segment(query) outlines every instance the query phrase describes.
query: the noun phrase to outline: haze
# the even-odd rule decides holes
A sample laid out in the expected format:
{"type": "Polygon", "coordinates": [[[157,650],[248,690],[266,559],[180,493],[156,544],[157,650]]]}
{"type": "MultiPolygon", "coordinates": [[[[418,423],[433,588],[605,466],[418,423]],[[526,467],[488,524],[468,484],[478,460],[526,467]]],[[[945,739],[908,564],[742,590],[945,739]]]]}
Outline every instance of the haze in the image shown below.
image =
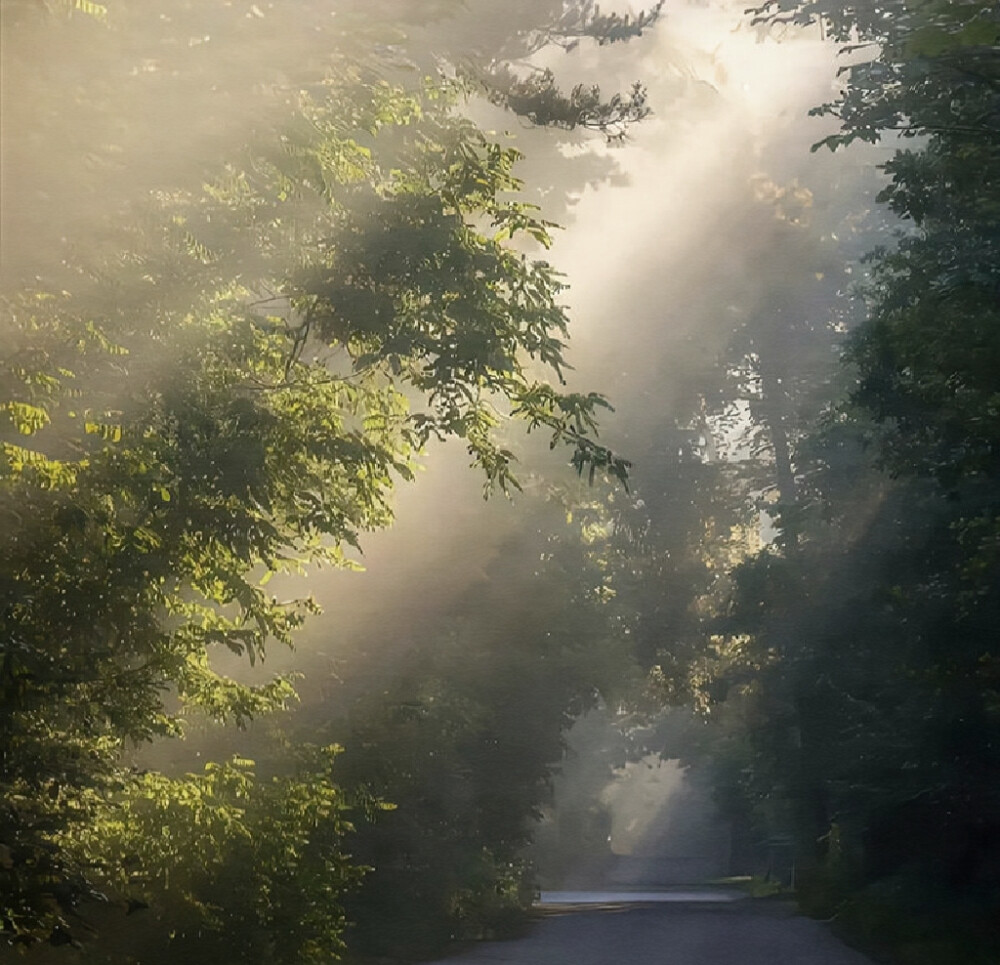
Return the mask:
{"type": "Polygon", "coordinates": [[[849,965],[873,954],[901,963],[986,965],[1000,890],[995,626],[998,604],[994,299],[997,11],[968,0],[925,22],[901,0],[880,8],[774,3],[761,23],[736,0],[678,0],[650,6],[570,0],[108,2],[3,0],[1,273],[5,348],[0,385],[1,694],[0,953],[42,962],[399,963],[461,953],[456,962],[659,962],[668,947],[682,965],[773,960],[849,965]]]}

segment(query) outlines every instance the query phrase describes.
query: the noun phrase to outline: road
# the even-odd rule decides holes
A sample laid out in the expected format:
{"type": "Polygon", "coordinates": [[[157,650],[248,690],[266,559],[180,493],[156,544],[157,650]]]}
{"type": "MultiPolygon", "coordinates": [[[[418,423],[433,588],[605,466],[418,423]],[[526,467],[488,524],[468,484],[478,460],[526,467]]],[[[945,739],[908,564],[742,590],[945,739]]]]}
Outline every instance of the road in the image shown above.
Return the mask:
{"type": "Polygon", "coordinates": [[[640,762],[627,770],[610,796],[613,815],[611,846],[616,849],[596,861],[581,860],[578,866],[548,885],[562,890],[542,890],[537,919],[524,939],[473,945],[437,965],[872,965],[869,959],[838,941],[824,924],[796,914],[792,902],[784,899],[752,899],[736,887],[714,884],[731,874],[731,830],[716,812],[709,785],[699,781],[674,762],[640,762]]]}
{"type": "Polygon", "coordinates": [[[527,937],[507,942],[484,943],[448,959],[440,965],[870,965],[870,960],[840,943],[820,923],[795,915],[787,904],[763,900],[744,899],[725,902],[689,901],[563,906],[548,908],[527,937]]]}

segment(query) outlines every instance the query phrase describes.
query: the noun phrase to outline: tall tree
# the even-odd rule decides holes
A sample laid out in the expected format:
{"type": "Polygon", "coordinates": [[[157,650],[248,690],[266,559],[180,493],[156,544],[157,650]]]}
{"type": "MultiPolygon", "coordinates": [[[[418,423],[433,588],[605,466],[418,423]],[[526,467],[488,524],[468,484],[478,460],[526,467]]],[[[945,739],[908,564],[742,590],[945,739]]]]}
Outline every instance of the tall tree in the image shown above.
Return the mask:
{"type": "Polygon", "coordinates": [[[843,130],[825,142],[836,149],[854,141],[920,137],[915,147],[900,147],[885,167],[892,181],[880,196],[892,212],[909,222],[894,244],[871,253],[864,319],[847,343],[854,387],[800,452],[802,482],[799,549],[793,556],[770,548],[737,570],[726,632],[738,643],[728,676],[736,732],[744,735],[742,788],[775,823],[795,827],[810,868],[799,885],[811,907],[835,914],[889,947],[915,946],[932,961],[989,961],[996,943],[995,912],[1000,886],[1000,809],[997,798],[998,681],[992,627],[997,613],[995,367],[997,105],[997,11],[987,4],[797,4],[780,2],[757,11],[765,20],[821,21],[853,54],[841,99],[817,110],[840,118],[843,130]]]}
{"type": "MultiPolygon", "coordinates": [[[[6,425],[0,444],[0,515],[3,519],[0,747],[0,873],[4,938],[17,942],[74,940],[78,901],[121,883],[120,868],[95,863],[85,829],[98,824],[109,833],[131,813],[130,795],[146,786],[121,756],[129,744],[181,732],[185,706],[240,724],[289,700],[292,687],[281,677],[256,688],[238,684],[214,671],[210,654],[221,647],[257,661],[273,643],[287,644],[313,604],[279,600],[264,588],[271,574],[318,562],[342,566],[363,532],[388,524],[393,481],[409,477],[415,453],[430,437],[461,437],[491,486],[512,486],[511,455],[494,433],[508,414],[551,432],[554,444],[570,443],[576,468],[624,477],[627,464],[592,438],[601,396],[564,393],[535,375],[537,365],[559,374],[568,323],[558,300],[563,283],[546,262],[526,256],[513,242],[547,247],[549,226],[517,197],[516,150],[490,141],[460,114],[461,84],[431,80],[404,87],[380,79],[377,52],[317,62],[314,83],[289,91],[273,80],[265,84],[252,144],[217,143],[174,181],[142,169],[153,198],[113,194],[104,234],[86,250],[71,243],[31,286],[9,287],[3,302],[6,349],[0,381],[6,425]]],[[[140,63],[155,49],[156,75],[168,84],[200,83],[201,19],[211,14],[234,44],[260,18],[180,5],[147,35],[131,27],[134,9],[96,46],[123,44],[140,63]]],[[[94,179],[82,186],[99,192],[116,147],[100,140],[116,119],[113,81],[80,95],[93,111],[94,179]]],[[[79,87],[61,106],[51,83],[34,148],[87,131],[68,122],[79,87]]],[[[157,795],[214,794],[209,777],[152,787],[157,795]]],[[[125,151],[132,161],[146,156],[140,143],[125,151]]]]}

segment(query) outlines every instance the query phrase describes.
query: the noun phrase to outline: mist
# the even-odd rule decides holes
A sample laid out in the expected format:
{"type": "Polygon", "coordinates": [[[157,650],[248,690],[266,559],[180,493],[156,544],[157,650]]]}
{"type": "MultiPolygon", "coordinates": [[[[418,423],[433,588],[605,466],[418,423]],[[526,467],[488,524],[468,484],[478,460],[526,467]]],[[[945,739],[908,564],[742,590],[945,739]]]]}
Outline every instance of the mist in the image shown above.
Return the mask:
{"type": "MultiPolygon", "coordinates": [[[[518,170],[543,213],[561,225],[550,259],[565,276],[572,327],[570,387],[606,393],[616,411],[602,420],[602,437],[634,460],[630,486],[649,501],[674,485],[673,430],[699,419],[705,396],[717,390],[719,368],[747,315],[760,314],[783,297],[833,317],[830,284],[814,277],[829,264],[857,260],[859,208],[871,203],[880,180],[875,168],[889,148],[858,148],[849,155],[809,149],[835,128],[831,121],[808,117],[809,108],[832,98],[838,89],[836,45],[821,40],[818,29],[785,31],[780,38],[749,26],[740,3],[691,4],[676,8],[648,34],[622,46],[543,50],[532,63],[557,70],[562,84],[599,84],[604,90],[624,90],[639,77],[648,88],[653,115],[630,130],[625,144],[610,144],[595,134],[538,129],[480,100],[468,106],[480,125],[509,137],[525,157],[518,170]]],[[[501,553],[507,570],[531,581],[536,549],[518,560],[518,534],[551,483],[576,489],[574,476],[529,439],[513,440],[527,472],[544,474],[522,494],[482,500],[482,486],[459,443],[431,447],[415,482],[397,490],[392,527],[365,537],[359,572],[326,571],[274,584],[287,596],[311,594],[324,610],[299,633],[294,651],[274,650],[256,671],[237,657],[220,657],[220,668],[242,680],[261,680],[274,673],[302,673],[296,715],[313,722],[334,714],[356,689],[383,689],[408,666],[405,656],[430,627],[445,626],[462,599],[476,598],[501,553]]],[[[497,47],[504,36],[506,13],[485,29],[478,9],[429,29],[416,41],[438,51],[497,47]]],[[[621,791],[609,770],[606,785],[586,792],[610,797],[613,820],[633,806],[627,778],[621,791]]],[[[195,740],[154,750],[151,760],[185,762],[205,752],[195,740]]],[[[227,733],[214,739],[248,757],[256,757],[253,740],[227,733]]],[[[700,527],[699,508],[690,502],[674,527],[700,527]]],[[[567,800],[565,787],[559,805],[572,809],[594,803],[567,800]]],[[[698,805],[710,812],[713,806],[703,788],[698,805]]]]}
{"type": "MultiPolygon", "coordinates": [[[[535,194],[544,214],[562,225],[551,259],[565,276],[572,329],[570,386],[606,392],[616,411],[603,420],[602,436],[634,459],[630,487],[649,502],[676,486],[675,429],[698,421],[747,318],[766,313],[783,300],[831,327],[860,255],[863,217],[882,181],[876,169],[890,148],[860,147],[847,155],[809,149],[835,128],[829,120],[808,117],[809,108],[832,98],[838,89],[836,46],[821,39],[818,29],[785,32],[780,38],[748,26],[741,4],[691,4],[674,10],[655,30],[623,47],[546,51],[536,64],[555,69],[566,86],[579,82],[622,91],[638,77],[647,85],[654,114],[631,130],[626,144],[610,145],[599,137],[538,130],[482,102],[469,105],[480,124],[510,136],[525,156],[520,172],[527,185],[544,184],[535,194]]],[[[481,598],[483,623],[498,620],[536,570],[535,540],[521,559],[518,535],[547,486],[541,479],[524,493],[487,501],[459,443],[431,450],[415,483],[398,491],[392,528],[365,538],[361,573],[314,574],[304,585],[325,611],[301,633],[294,651],[273,653],[259,672],[302,671],[300,716],[313,728],[357,698],[357,692],[389,688],[394,678],[420,673],[407,658],[431,627],[445,627],[463,600],[481,598]],[[493,601],[483,587],[498,578],[491,565],[501,556],[512,589],[493,601]]],[[[546,827],[536,856],[549,886],[671,884],[725,877],[731,868],[733,830],[720,818],[704,774],[658,754],[689,750],[689,741],[652,738],[653,758],[634,750],[612,766],[605,758],[621,739],[612,728],[581,750],[576,729],[544,820],[565,825],[566,815],[605,814],[611,828],[606,848],[595,852],[583,836],[552,846],[586,853],[567,864],[545,851],[546,827]],[[593,758],[599,775],[581,783],[570,775],[593,758]],[[636,856],[632,862],[614,862],[613,855],[636,856]]],[[[543,448],[515,442],[526,471],[538,471],[558,486],[577,486],[543,448]]],[[[698,529],[701,508],[693,501],[672,507],[674,528],[698,529]]],[[[233,748],[254,757],[254,741],[228,736],[233,748]]],[[[766,857],[744,855],[738,871],[753,871],[766,857]]],[[[226,671],[245,677],[248,670],[230,657],[226,671]]],[[[197,743],[166,749],[185,760],[197,743]]]]}
{"type": "MultiPolygon", "coordinates": [[[[694,4],[673,11],[656,29],[626,46],[549,52],[539,63],[557,67],[566,86],[584,81],[619,91],[638,77],[648,86],[654,115],[631,129],[626,144],[609,146],[600,136],[539,130],[483,103],[469,105],[480,124],[509,136],[526,157],[518,171],[529,187],[545,182],[534,200],[561,225],[550,259],[565,276],[572,327],[570,386],[605,393],[616,410],[602,421],[602,434],[635,460],[631,484],[639,493],[665,484],[648,454],[655,451],[664,432],[693,418],[740,326],[733,303],[745,314],[768,310],[764,300],[797,299],[832,315],[828,285],[817,295],[816,251],[790,247],[781,230],[788,225],[781,195],[792,186],[804,237],[829,247],[818,257],[856,259],[863,251],[851,233],[860,197],[870,203],[879,184],[876,167],[890,148],[859,148],[850,155],[808,150],[834,128],[830,121],[806,116],[810,107],[831,98],[837,90],[836,45],[819,40],[818,31],[789,32],[779,40],[748,26],[739,4],[694,4]],[[580,184],[579,169],[603,173],[580,184]]],[[[467,460],[458,442],[430,450],[414,484],[399,488],[392,528],[367,537],[359,560],[366,572],[316,574],[308,586],[332,616],[311,621],[305,637],[327,639],[326,618],[336,637],[363,636],[375,620],[384,638],[398,638],[397,623],[444,608],[457,593],[485,577],[483,569],[520,519],[519,497],[483,501],[481,481],[463,468],[467,460]]],[[[533,459],[558,474],[542,448],[514,439],[530,473],[533,459]]],[[[274,655],[280,666],[294,666],[313,645],[303,640],[295,656],[274,655]]]]}
{"type": "MultiPolygon", "coordinates": [[[[736,0],[690,0],[646,8],[627,3],[353,2],[97,4],[11,0],[3,5],[2,201],[3,463],[4,757],[0,876],[12,894],[0,932],[41,961],[83,961],[106,940],[108,961],[396,962],[434,959],[460,943],[522,936],[540,901],[732,901],[764,895],[831,921],[869,952],[922,943],[951,955],[967,916],[978,942],[998,881],[994,791],[968,774],[993,772],[995,514],[990,431],[961,407],[979,385],[929,324],[907,340],[901,321],[919,297],[892,288],[933,274],[903,263],[946,215],[901,186],[939,129],[914,122],[912,132],[840,104],[883,76],[865,69],[897,48],[844,44],[882,29],[823,15],[760,23],[736,0]],[[637,117],[597,123],[606,104],[641,104],[637,117]]],[[[988,354],[977,328],[956,339],[988,354]]]]}

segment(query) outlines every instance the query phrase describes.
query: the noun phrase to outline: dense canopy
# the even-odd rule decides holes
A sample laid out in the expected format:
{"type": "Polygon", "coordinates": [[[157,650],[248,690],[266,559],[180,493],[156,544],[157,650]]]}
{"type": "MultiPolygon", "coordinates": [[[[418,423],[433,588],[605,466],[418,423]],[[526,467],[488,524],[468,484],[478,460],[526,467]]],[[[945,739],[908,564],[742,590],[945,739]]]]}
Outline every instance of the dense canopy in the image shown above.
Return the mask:
{"type": "MultiPolygon", "coordinates": [[[[656,751],[707,772],[734,833],[733,871],[768,875],[869,949],[901,963],[991,962],[1000,890],[1000,591],[999,261],[1000,14],[984,0],[771,1],[745,15],[764,43],[815,35],[842,48],[840,90],[812,113],[828,125],[814,151],[878,150],[881,170],[810,188],[763,152],[726,224],[703,225],[704,249],[669,266],[707,291],[695,319],[713,318],[698,350],[676,341],[653,385],[631,386],[630,462],[598,438],[598,423],[615,420],[600,387],[570,387],[568,283],[550,249],[557,228],[539,198],[564,215],[662,108],[638,77],[611,94],[592,81],[562,83],[560,63],[589,64],[670,24],[668,5],[608,10],[582,2],[291,2],[4,0],[4,161],[0,383],[0,937],[39,959],[64,944],[102,961],[308,962],[404,960],[519,927],[536,885],[527,850],[576,720],[599,709],[635,758],[656,751]],[[416,604],[382,589],[385,626],[351,629],[306,595],[318,569],[356,569],[373,534],[394,522],[394,490],[458,447],[487,490],[515,498],[517,517],[484,506],[481,528],[496,527],[454,586],[416,604]],[[498,115],[547,132],[552,167],[587,157],[583,181],[524,185],[522,140],[487,129],[498,115]],[[329,669],[273,675],[260,665],[311,632],[331,637],[329,669]],[[790,851],[794,882],[765,851],[774,840],[790,851]]],[[[722,99],[723,68],[667,67],[675,86],[722,99]]],[[[630,318],[607,317],[596,345],[645,351],[630,318]]],[[[589,791],[595,815],[615,769],[601,757],[589,791]]],[[[446,530],[460,518],[459,495],[440,512],[446,530]]],[[[667,247],[643,257],[666,274],[667,247]]]]}

